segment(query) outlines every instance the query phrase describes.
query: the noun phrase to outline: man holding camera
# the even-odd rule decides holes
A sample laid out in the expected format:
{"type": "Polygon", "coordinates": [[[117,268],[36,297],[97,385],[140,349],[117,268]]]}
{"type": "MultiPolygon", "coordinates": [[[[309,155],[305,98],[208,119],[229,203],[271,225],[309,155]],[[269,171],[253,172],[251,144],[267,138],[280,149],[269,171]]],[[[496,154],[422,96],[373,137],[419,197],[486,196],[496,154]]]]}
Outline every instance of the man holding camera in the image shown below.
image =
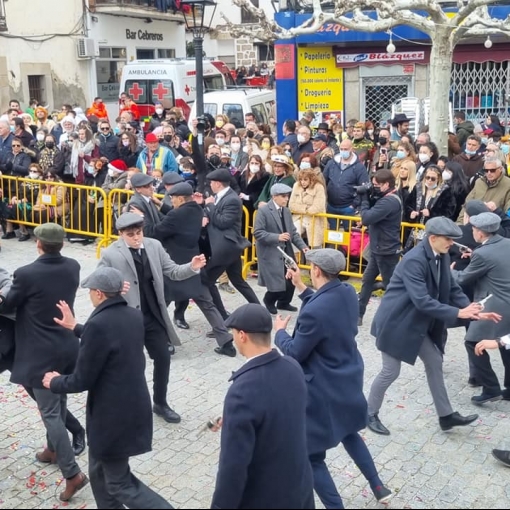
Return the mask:
{"type": "Polygon", "coordinates": [[[402,214],[402,204],[395,187],[395,178],[390,170],[383,169],[375,173],[372,179],[372,186],[367,185],[355,187],[361,198],[361,216],[362,224],[369,227],[371,253],[368,264],[363,274],[362,286],[359,298],[359,315],[358,326],[362,325],[362,320],[377,277],[381,273],[384,287],[388,285],[394,270],[398,262],[401,250],[400,229],[402,214]]]}

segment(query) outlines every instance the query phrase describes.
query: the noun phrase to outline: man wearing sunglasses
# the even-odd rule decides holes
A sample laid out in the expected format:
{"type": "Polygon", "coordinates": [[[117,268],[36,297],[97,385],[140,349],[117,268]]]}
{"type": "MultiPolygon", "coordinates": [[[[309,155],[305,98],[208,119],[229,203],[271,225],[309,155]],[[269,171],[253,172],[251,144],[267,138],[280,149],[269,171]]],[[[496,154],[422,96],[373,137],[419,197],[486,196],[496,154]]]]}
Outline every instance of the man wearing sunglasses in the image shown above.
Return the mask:
{"type": "Polygon", "coordinates": [[[100,154],[102,157],[106,157],[109,161],[113,161],[119,158],[119,138],[114,134],[108,121],[100,121],[98,128],[98,134],[96,135],[99,145],[100,154]]]}
{"type": "MultiPolygon", "coordinates": [[[[497,209],[501,209],[506,213],[510,207],[510,179],[505,176],[502,161],[497,157],[487,157],[484,166],[484,174],[481,178],[477,179],[473,188],[466,199],[466,203],[475,199],[484,201],[489,209],[497,214],[497,209]]],[[[463,207],[459,215],[457,222],[459,224],[464,224],[465,207],[463,207]]]]}

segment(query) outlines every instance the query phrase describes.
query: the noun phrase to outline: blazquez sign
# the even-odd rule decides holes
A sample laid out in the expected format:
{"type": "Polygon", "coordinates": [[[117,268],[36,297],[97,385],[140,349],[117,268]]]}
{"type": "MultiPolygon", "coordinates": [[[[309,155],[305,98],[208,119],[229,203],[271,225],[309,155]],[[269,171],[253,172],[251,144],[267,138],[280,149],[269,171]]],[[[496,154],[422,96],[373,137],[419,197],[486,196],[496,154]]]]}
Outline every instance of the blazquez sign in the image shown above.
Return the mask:
{"type": "Polygon", "coordinates": [[[126,29],[126,38],[129,40],[134,40],[139,39],[137,40],[163,41],[163,34],[155,33],[151,33],[147,31],[138,30],[138,32],[126,29]]]}
{"type": "Polygon", "coordinates": [[[392,54],[388,53],[370,53],[352,54],[346,55],[342,54],[336,55],[337,64],[342,63],[376,62],[392,62],[419,61],[425,59],[425,52],[416,51],[418,52],[396,52],[392,54]]]}

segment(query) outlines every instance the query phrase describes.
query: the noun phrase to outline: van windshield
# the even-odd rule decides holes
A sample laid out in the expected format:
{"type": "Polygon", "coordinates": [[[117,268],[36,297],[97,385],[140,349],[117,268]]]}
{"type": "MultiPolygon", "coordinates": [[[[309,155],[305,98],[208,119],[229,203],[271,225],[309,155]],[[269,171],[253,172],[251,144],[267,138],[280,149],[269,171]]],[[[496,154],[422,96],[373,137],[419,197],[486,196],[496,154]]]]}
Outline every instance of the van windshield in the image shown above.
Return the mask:
{"type": "Polygon", "coordinates": [[[225,88],[223,79],[221,75],[216,75],[214,76],[205,76],[204,79],[204,92],[208,92],[218,90],[224,90],[224,87],[225,88]]]}
{"type": "Polygon", "coordinates": [[[137,79],[135,80],[127,80],[125,86],[125,92],[132,97],[134,102],[137,104],[153,104],[156,102],[161,102],[166,109],[175,106],[174,97],[174,89],[172,80],[143,80],[137,79]]]}

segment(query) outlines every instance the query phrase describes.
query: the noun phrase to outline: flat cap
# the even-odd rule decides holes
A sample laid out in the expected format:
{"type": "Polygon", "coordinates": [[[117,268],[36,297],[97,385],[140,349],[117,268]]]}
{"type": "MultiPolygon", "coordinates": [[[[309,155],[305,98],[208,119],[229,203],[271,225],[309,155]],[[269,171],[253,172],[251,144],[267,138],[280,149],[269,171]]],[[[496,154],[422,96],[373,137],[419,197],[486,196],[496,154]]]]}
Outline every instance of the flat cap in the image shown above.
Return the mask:
{"type": "Polygon", "coordinates": [[[498,231],[501,223],[501,218],[497,214],[490,212],[484,212],[474,216],[470,216],[469,222],[473,226],[485,232],[489,233],[493,233],[498,231]]]}
{"type": "Polygon", "coordinates": [[[127,212],[118,217],[116,222],[116,226],[117,230],[121,230],[137,225],[143,225],[144,219],[139,215],[132,212],[127,212]]]}
{"type": "Polygon", "coordinates": [[[462,237],[463,233],[459,226],[454,223],[453,221],[446,217],[440,216],[428,220],[425,226],[425,230],[426,234],[431,235],[435,235],[449,237],[454,239],[462,237]]]}
{"type": "Polygon", "coordinates": [[[486,212],[490,212],[489,208],[486,205],[482,200],[478,200],[474,199],[467,202],[466,201],[465,209],[466,213],[471,217],[486,212]]]}
{"type": "Polygon", "coordinates": [[[154,180],[152,176],[145,174],[141,173],[137,173],[131,176],[131,184],[133,188],[143,187],[153,183],[154,180]]]}
{"type": "Polygon", "coordinates": [[[306,259],[317,266],[327,274],[337,274],[346,268],[346,260],[344,255],[341,251],[329,248],[324,248],[320,249],[314,249],[305,253],[306,259]]]}
{"type": "Polygon", "coordinates": [[[267,309],[259,304],[249,303],[238,308],[229,316],[225,322],[226,327],[249,333],[270,333],[272,330],[272,319],[271,315],[267,309]]]}
{"type": "Polygon", "coordinates": [[[193,195],[193,191],[192,187],[189,183],[185,182],[181,182],[174,185],[168,193],[168,195],[175,196],[191,196],[193,195]]]}
{"type": "Polygon", "coordinates": [[[292,188],[282,183],[277,183],[272,186],[270,190],[271,196],[279,195],[283,195],[292,193],[292,188]]]}
{"type": "Polygon", "coordinates": [[[224,183],[229,183],[231,180],[231,174],[229,170],[225,169],[217,169],[207,174],[206,178],[211,181],[216,181],[224,183]]]}
{"type": "Polygon", "coordinates": [[[58,224],[54,223],[45,223],[40,225],[34,229],[34,234],[37,239],[43,242],[49,243],[53,243],[58,244],[63,242],[65,237],[65,232],[62,226],[58,224]]]}
{"type": "Polygon", "coordinates": [[[122,274],[119,270],[111,267],[101,267],[92,272],[82,283],[80,287],[90,289],[99,290],[106,293],[118,293],[122,291],[124,282],[122,274]]]}
{"type": "Polygon", "coordinates": [[[164,185],[173,185],[184,182],[184,178],[176,172],[168,171],[163,174],[162,181],[164,185]]]}

